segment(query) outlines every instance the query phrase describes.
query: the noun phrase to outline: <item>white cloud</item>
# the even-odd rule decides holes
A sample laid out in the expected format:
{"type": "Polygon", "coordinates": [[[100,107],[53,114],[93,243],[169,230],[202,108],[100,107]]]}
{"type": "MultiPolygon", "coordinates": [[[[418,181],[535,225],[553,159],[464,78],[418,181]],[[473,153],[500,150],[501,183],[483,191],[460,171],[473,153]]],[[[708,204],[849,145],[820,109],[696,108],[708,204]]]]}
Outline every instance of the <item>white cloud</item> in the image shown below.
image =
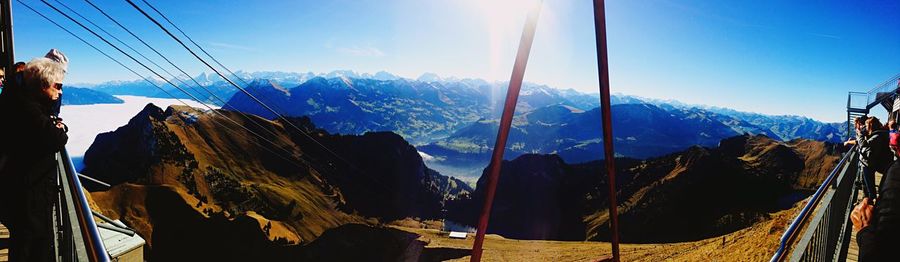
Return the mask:
{"type": "Polygon", "coordinates": [[[814,36],[825,38],[836,39],[842,39],[840,36],[828,34],[816,33],[808,32],[807,34],[814,36]]]}
{"type": "Polygon", "coordinates": [[[211,46],[221,48],[229,49],[233,49],[243,51],[258,51],[257,49],[250,47],[240,45],[224,43],[216,42],[209,42],[208,44],[211,46]]]}

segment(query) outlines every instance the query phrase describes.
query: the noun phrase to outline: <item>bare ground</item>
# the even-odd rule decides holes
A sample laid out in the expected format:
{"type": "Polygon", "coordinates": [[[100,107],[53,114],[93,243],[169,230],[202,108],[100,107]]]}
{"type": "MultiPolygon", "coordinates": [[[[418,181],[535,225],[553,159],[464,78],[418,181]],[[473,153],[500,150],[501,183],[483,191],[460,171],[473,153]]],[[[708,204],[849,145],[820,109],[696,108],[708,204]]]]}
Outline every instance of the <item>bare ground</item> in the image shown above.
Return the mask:
{"type": "MultiPolygon", "coordinates": [[[[806,201],[801,201],[790,209],[771,214],[770,219],[753,225],[749,227],[723,236],[690,242],[658,244],[624,244],[620,245],[621,261],[767,261],[777,248],[779,240],[785,229],[806,201]]],[[[611,244],[606,242],[540,241],[507,239],[497,235],[487,235],[484,244],[483,261],[601,261],[611,256],[611,244]]],[[[474,242],[474,234],[470,234],[466,239],[450,239],[445,232],[435,229],[412,228],[396,225],[392,227],[421,235],[419,239],[427,243],[425,252],[429,261],[469,261],[472,246],[474,242]]]]}

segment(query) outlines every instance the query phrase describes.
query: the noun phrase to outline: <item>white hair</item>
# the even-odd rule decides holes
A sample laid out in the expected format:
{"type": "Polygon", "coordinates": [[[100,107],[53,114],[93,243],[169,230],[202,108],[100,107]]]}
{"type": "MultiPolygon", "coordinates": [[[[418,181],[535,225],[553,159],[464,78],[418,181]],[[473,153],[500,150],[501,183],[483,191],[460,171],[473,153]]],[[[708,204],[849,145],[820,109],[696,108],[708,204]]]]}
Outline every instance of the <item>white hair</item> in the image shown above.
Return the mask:
{"type": "Polygon", "coordinates": [[[27,63],[24,72],[24,83],[26,87],[41,90],[50,87],[54,84],[62,82],[65,76],[65,69],[63,65],[47,58],[42,57],[40,58],[36,58],[27,63]]]}

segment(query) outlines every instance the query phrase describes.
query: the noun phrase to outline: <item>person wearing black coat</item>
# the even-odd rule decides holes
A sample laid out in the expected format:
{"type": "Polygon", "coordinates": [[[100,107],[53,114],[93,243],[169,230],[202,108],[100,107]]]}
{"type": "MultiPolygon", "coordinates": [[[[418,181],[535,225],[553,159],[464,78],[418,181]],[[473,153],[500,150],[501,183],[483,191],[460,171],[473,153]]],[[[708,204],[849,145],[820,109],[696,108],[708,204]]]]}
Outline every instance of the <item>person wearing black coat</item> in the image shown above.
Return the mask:
{"type": "Polygon", "coordinates": [[[890,148],[887,141],[883,146],[877,132],[883,130],[875,118],[875,121],[870,120],[866,122],[866,127],[871,130],[875,130],[867,141],[868,150],[861,152],[864,159],[868,160],[867,164],[876,170],[883,165],[889,166],[882,178],[877,195],[874,202],[869,198],[865,198],[856,206],[851,214],[851,219],[853,223],[853,230],[857,232],[857,243],[859,247],[859,261],[896,261],[898,257],[893,251],[900,243],[900,161],[891,162],[893,154],[889,157],[881,155],[890,153],[890,148]]]}
{"type": "Polygon", "coordinates": [[[877,190],[875,186],[875,172],[885,175],[893,160],[893,155],[891,152],[889,143],[890,139],[888,129],[887,131],[876,117],[870,117],[865,122],[865,131],[862,131],[862,139],[859,139],[857,143],[860,154],[860,164],[862,165],[863,175],[862,177],[864,182],[866,197],[873,199],[877,198],[877,190]]]}
{"type": "Polygon", "coordinates": [[[900,255],[896,255],[896,248],[900,246],[900,161],[895,161],[883,178],[877,201],[873,204],[868,198],[864,198],[862,202],[856,206],[851,214],[851,219],[853,223],[853,230],[857,232],[857,243],[859,247],[859,261],[898,261],[900,255]]]}
{"type": "Polygon", "coordinates": [[[65,126],[62,121],[51,117],[51,108],[62,92],[62,81],[65,75],[65,65],[47,58],[37,58],[27,64],[23,76],[23,86],[16,92],[0,95],[0,123],[4,124],[0,132],[0,146],[2,154],[0,173],[0,205],[3,214],[2,223],[10,230],[10,244],[9,261],[53,261],[53,245],[52,208],[57,197],[57,161],[54,154],[63,149],[68,139],[65,126]]]}

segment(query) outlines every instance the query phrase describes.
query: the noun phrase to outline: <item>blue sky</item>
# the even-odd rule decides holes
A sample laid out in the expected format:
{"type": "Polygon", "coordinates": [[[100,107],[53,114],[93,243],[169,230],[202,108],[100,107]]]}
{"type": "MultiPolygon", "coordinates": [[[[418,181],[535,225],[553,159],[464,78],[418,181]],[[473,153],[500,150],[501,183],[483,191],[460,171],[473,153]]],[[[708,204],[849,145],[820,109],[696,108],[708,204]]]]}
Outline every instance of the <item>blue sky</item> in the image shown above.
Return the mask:
{"type": "MultiPolygon", "coordinates": [[[[611,88],[614,92],[764,113],[802,115],[825,121],[844,121],[847,91],[864,91],[900,72],[900,1],[819,1],[815,3],[795,1],[678,1],[656,0],[637,1],[607,0],[607,18],[611,88]]],[[[412,79],[428,71],[447,76],[508,80],[529,1],[521,0],[480,1],[476,0],[318,1],[189,1],[149,0],[232,70],[257,71],[327,72],[342,69],[373,73],[383,70],[412,79]]],[[[545,0],[525,81],[589,92],[598,92],[591,1],[545,0]]],[[[66,82],[83,84],[137,78],[14,1],[15,48],[19,60],[43,55],[49,48],[59,48],[71,58],[70,73],[66,82]]],[[[208,70],[122,0],[92,0],[193,75],[208,70]]],[[[63,1],[152,58],[157,57],[82,1],[63,1]]],[[[24,0],[125,62],[123,57],[36,0],[24,0]]]]}

